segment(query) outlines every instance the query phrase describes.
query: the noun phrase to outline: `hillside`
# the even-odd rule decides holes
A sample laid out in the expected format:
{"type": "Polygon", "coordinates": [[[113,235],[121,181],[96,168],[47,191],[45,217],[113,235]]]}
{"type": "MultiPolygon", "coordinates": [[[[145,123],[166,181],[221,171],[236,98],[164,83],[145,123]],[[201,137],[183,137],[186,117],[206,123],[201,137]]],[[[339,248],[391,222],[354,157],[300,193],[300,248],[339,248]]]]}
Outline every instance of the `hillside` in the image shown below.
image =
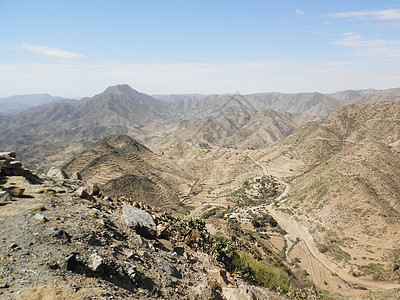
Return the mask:
{"type": "Polygon", "coordinates": [[[145,134],[139,137],[155,148],[164,150],[173,143],[182,142],[189,142],[197,144],[207,144],[222,147],[252,149],[261,148],[265,147],[287,136],[297,127],[316,118],[309,115],[303,114],[294,114],[274,111],[265,109],[257,111],[248,110],[234,111],[223,115],[217,118],[195,118],[175,123],[170,123],[166,125],[158,124],[150,124],[142,129],[145,134]]]}
{"type": "Polygon", "coordinates": [[[104,191],[95,189],[92,185],[78,180],[66,179],[61,176],[37,176],[15,163],[10,169],[4,166],[5,162],[14,162],[15,152],[0,154],[1,169],[0,176],[0,217],[2,236],[0,245],[1,261],[0,295],[2,299],[74,299],[224,299],[283,299],[279,294],[267,288],[249,284],[237,275],[229,273],[221,263],[220,255],[224,253],[217,240],[211,237],[201,220],[184,221],[170,216],[151,207],[129,203],[129,198],[122,202],[104,195],[104,191]],[[18,170],[18,175],[8,175],[18,170]]]}
{"type": "Polygon", "coordinates": [[[269,154],[258,157],[269,170],[280,169],[281,175],[286,176],[290,183],[290,192],[285,203],[280,206],[293,214],[298,221],[309,229],[317,243],[319,250],[328,255],[349,272],[361,276],[383,280],[397,279],[396,266],[399,262],[400,239],[398,233],[400,229],[400,171],[400,102],[380,102],[371,104],[345,105],[324,119],[304,126],[296,130],[288,137],[266,152],[269,154]],[[286,172],[281,168],[287,168],[286,172]]]}
{"type": "Polygon", "coordinates": [[[176,209],[179,202],[177,186],[181,183],[186,183],[185,179],[179,177],[172,163],[169,165],[167,160],[154,154],[147,148],[126,135],[113,135],[101,140],[77,155],[63,166],[64,171],[71,176],[77,171],[83,180],[97,183],[105,193],[113,197],[129,197],[138,202],[142,202],[159,208],[165,210],[176,209]]]}

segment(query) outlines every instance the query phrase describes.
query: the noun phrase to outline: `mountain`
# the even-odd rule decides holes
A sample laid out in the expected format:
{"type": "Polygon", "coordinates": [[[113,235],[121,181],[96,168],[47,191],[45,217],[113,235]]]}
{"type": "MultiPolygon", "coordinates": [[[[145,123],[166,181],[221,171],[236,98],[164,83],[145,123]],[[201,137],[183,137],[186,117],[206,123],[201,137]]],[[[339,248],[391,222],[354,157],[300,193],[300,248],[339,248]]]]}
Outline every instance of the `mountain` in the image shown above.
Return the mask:
{"type": "Polygon", "coordinates": [[[269,109],[282,112],[301,113],[306,113],[315,116],[325,116],[341,105],[341,102],[332,97],[318,93],[301,93],[295,94],[273,93],[260,93],[248,95],[234,94],[213,95],[198,99],[180,99],[168,103],[170,109],[175,112],[180,118],[187,119],[194,117],[219,117],[229,112],[241,110],[251,110],[255,111],[265,109],[269,109]]]}
{"type": "Polygon", "coordinates": [[[309,115],[303,114],[295,114],[280,112],[265,109],[256,111],[249,110],[233,111],[216,118],[194,118],[176,123],[171,123],[163,127],[159,124],[157,129],[151,124],[143,128],[144,132],[154,133],[153,139],[149,133],[144,138],[148,144],[158,143],[158,149],[161,143],[167,145],[178,141],[214,145],[222,147],[239,148],[260,148],[265,147],[287,136],[297,127],[316,118],[309,115]],[[162,135],[158,131],[165,132],[162,135]]]}
{"type": "Polygon", "coordinates": [[[8,125],[0,134],[0,147],[5,150],[15,149],[21,153],[21,158],[31,164],[36,164],[40,165],[43,159],[57,160],[66,158],[61,157],[51,158],[68,148],[73,152],[81,150],[88,145],[104,137],[114,134],[129,134],[134,136],[141,133],[140,127],[155,120],[164,120],[168,118],[169,114],[164,102],[138,92],[126,85],[120,85],[108,88],[102,93],[90,98],[85,98],[77,103],[66,103],[60,102],[50,103],[20,112],[13,116],[0,115],[0,124],[8,125]],[[32,148],[36,149],[32,156],[32,148]]]}
{"type": "Polygon", "coordinates": [[[368,276],[385,280],[394,280],[396,275],[394,268],[398,262],[400,219],[400,102],[377,102],[379,103],[346,105],[341,107],[324,119],[307,124],[297,129],[289,136],[267,150],[268,154],[260,158],[268,169],[279,169],[281,173],[290,183],[290,192],[285,203],[281,207],[293,214],[294,218],[309,229],[317,243],[319,249],[340,263],[348,272],[352,272],[358,276],[368,276]]]}
{"type": "Polygon", "coordinates": [[[56,101],[61,101],[65,99],[58,97],[54,97],[47,94],[32,94],[30,95],[18,95],[5,98],[0,98],[0,112],[6,112],[8,113],[21,111],[29,108],[51,102],[56,101]]]}
{"type": "Polygon", "coordinates": [[[88,122],[97,123],[101,120],[102,125],[115,125],[142,126],[154,120],[168,118],[168,112],[165,103],[150,96],[138,92],[126,84],[109,87],[102,93],[90,98],[86,98],[82,99],[76,109],[76,112],[68,118],[79,124],[88,122]]]}
{"type": "Polygon", "coordinates": [[[70,177],[73,173],[78,172],[84,181],[89,181],[97,183],[106,194],[115,197],[127,196],[138,202],[142,202],[159,208],[165,210],[170,210],[177,207],[178,203],[178,194],[177,185],[186,181],[178,176],[173,164],[168,165],[167,161],[161,157],[157,156],[144,146],[126,135],[114,135],[105,138],[99,141],[64,164],[63,169],[70,177]]]}

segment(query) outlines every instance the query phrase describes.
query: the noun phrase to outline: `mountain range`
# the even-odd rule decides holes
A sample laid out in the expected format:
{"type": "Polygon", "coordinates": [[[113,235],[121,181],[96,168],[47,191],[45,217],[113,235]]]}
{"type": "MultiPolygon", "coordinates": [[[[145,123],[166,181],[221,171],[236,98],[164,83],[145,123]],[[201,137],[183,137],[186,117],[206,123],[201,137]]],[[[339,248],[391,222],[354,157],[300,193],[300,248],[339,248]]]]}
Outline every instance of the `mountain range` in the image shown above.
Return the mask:
{"type": "Polygon", "coordinates": [[[396,89],[382,92],[373,90],[361,91],[349,91],[328,95],[316,93],[287,94],[277,93],[263,93],[248,95],[233,94],[204,96],[196,95],[185,95],[174,100],[163,101],[136,91],[127,85],[118,85],[107,88],[104,92],[89,98],[84,98],[79,101],[58,100],[12,114],[0,114],[0,124],[3,129],[0,134],[0,147],[5,150],[17,149],[24,160],[31,164],[39,165],[44,158],[57,162],[59,150],[67,148],[73,153],[107,136],[115,134],[127,134],[141,141],[169,135],[172,131],[185,140],[214,143],[217,145],[256,148],[264,147],[287,135],[297,126],[307,121],[324,116],[346,102],[356,101],[363,102],[380,101],[390,96],[390,99],[396,99],[396,89]],[[206,129],[216,127],[222,129],[217,134],[212,129],[208,134],[206,129]],[[34,150],[36,154],[32,155],[32,145],[36,145],[34,150]],[[197,134],[199,128],[205,129],[197,134]],[[286,113],[298,114],[292,116],[286,113]],[[75,143],[71,148],[71,142],[75,143]]]}

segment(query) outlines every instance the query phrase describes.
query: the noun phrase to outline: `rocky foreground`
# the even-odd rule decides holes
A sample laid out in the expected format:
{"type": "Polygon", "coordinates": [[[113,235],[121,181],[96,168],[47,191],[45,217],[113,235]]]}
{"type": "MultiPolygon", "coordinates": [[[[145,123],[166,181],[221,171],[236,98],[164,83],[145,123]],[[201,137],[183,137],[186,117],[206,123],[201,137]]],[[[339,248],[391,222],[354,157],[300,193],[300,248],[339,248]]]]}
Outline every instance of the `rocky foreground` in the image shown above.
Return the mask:
{"type": "Polygon", "coordinates": [[[199,250],[200,237],[204,227],[201,221],[181,222],[146,206],[131,202],[130,199],[112,199],[102,194],[97,185],[80,181],[78,175],[73,179],[67,179],[62,172],[53,169],[46,175],[37,176],[24,169],[22,163],[15,160],[16,156],[14,152],[0,153],[0,299],[151,299],[155,298],[168,299],[281,299],[278,295],[266,289],[246,284],[239,276],[230,274],[211,256],[199,250]],[[180,222],[179,229],[174,222],[180,222]]]}

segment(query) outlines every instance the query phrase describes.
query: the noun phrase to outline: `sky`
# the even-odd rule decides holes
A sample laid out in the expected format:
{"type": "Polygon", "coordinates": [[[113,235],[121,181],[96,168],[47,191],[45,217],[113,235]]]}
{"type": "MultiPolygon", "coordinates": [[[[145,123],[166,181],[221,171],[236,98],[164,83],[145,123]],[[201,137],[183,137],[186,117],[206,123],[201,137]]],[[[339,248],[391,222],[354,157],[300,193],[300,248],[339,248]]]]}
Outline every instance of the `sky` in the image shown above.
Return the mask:
{"type": "Polygon", "coordinates": [[[46,93],[56,96],[75,98],[95,95],[105,90],[109,85],[128,84],[138,91],[149,94],[173,94],[196,93],[207,94],[273,92],[316,92],[327,93],[350,89],[362,89],[369,88],[384,89],[400,87],[400,1],[340,0],[335,1],[266,0],[158,0],[48,0],[0,0],[0,98],[14,95],[46,93]]]}

